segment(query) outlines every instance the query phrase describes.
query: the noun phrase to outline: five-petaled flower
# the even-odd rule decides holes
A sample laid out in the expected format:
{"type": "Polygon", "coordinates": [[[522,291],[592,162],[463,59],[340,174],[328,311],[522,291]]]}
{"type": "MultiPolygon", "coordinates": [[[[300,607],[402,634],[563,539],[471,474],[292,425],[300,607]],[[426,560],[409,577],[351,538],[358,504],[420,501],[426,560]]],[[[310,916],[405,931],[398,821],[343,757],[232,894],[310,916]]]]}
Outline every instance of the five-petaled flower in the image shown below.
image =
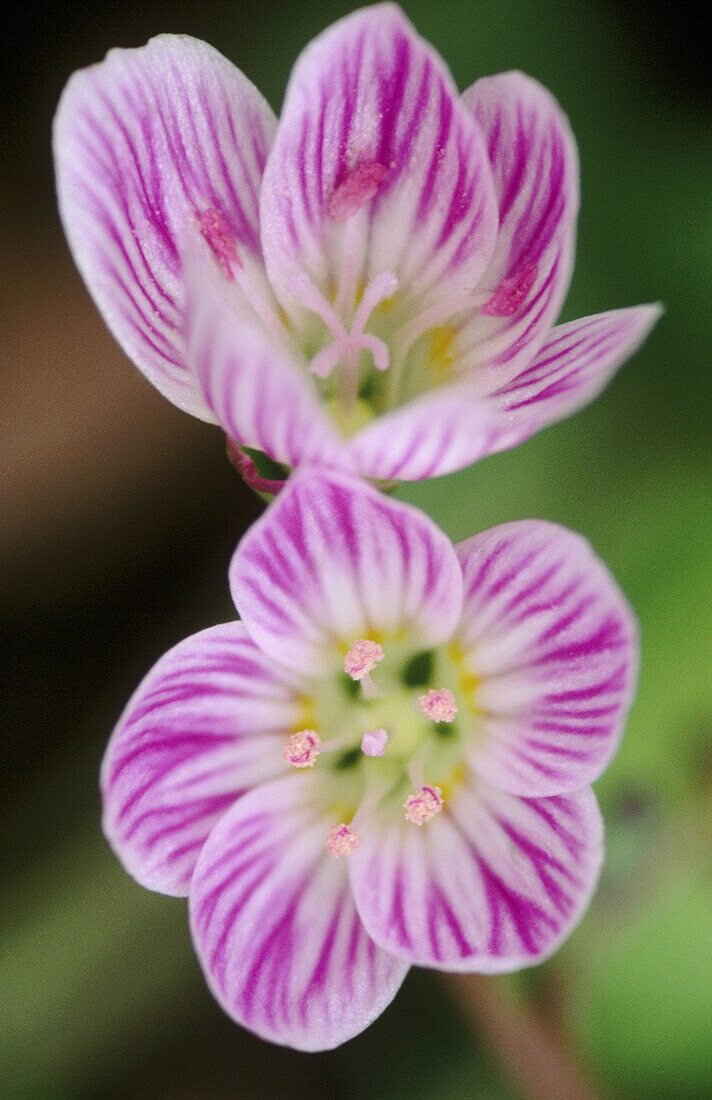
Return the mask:
{"type": "Polygon", "coordinates": [[[659,313],[654,306],[617,310],[552,328],[568,286],[574,249],[578,180],[576,148],[564,114],[543,86],[517,72],[483,78],[460,96],[443,61],[415,32],[398,7],[386,4],[356,12],[324,33],[303,52],[291,77],[280,122],[248,79],[209,46],[187,37],[160,36],[141,49],[112,51],[103,63],[74,75],[62,97],[54,132],[60,209],[76,263],[115,337],[149,380],[179,407],[222,426],[232,442],[260,450],[291,468],[315,458],[368,478],[417,480],[461,468],[490,453],[511,447],[591,400],[645,335],[659,313]]]}
{"type": "Polygon", "coordinates": [[[602,825],[591,786],[617,747],[637,671],[636,627],[624,598],[585,540],[556,525],[534,521],[508,523],[454,546],[428,517],[342,472],[299,471],[240,543],[229,570],[231,589],[242,620],[210,628],[176,646],[157,663],[132,698],[112,737],[102,768],[105,833],[128,871],[148,888],[188,898],[195,949],[216,999],[234,1019],[268,1039],[310,1051],[335,1046],[364,1029],[389,1004],[411,963],[454,971],[503,972],[537,962],[552,952],[578,921],[595,885],[602,858],[602,825]]]}

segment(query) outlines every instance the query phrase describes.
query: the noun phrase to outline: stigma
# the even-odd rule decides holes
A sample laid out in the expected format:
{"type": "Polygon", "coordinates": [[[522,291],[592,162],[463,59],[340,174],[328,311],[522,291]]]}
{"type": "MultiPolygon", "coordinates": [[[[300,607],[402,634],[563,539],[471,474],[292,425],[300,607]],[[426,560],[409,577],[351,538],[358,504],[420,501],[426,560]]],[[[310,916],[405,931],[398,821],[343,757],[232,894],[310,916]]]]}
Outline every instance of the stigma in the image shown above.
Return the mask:
{"type": "Polygon", "coordinates": [[[328,854],[333,858],[338,858],[343,856],[347,856],[357,849],[361,847],[361,838],[357,833],[344,823],[332,827],[329,832],[325,845],[328,854]]]}
{"type": "Polygon", "coordinates": [[[354,681],[359,681],[365,678],[375,668],[377,663],[383,659],[384,655],[382,647],[377,643],[367,639],[357,639],[350,647],[344,659],[344,670],[354,681]]]}
{"type": "Polygon", "coordinates": [[[286,760],[296,768],[312,767],[320,753],[321,740],[318,734],[313,729],[304,729],[293,734],[288,738],[283,747],[283,754],[286,760]]]}
{"type": "Polygon", "coordinates": [[[383,756],[388,739],[388,732],[384,729],[380,728],[373,730],[367,731],[363,736],[361,743],[361,749],[364,754],[371,757],[383,756]]]}

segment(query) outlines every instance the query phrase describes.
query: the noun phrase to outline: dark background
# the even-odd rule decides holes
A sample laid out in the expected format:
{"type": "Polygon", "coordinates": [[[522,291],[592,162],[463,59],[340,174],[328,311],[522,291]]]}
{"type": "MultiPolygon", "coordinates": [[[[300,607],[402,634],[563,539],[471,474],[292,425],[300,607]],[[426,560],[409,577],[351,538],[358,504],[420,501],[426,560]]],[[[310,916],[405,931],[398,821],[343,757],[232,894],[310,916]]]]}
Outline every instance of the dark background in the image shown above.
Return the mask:
{"type": "Polygon", "coordinates": [[[97,773],[105,743],[124,702],[150,664],[178,639],[232,615],[225,572],[234,544],[260,509],[226,461],[221,433],[178,412],[149,386],[112,343],[71,264],[55,214],[49,137],[53,108],[71,70],[100,59],[113,45],[133,46],[164,30],[208,39],[248,74],[278,110],[291,62],[312,34],[357,5],[333,2],[274,4],[209,0],[144,3],[10,3],[3,32],[0,191],[2,290],[0,609],[2,617],[2,906],[0,910],[0,1095],[11,1097],[233,1097],[432,1098],[546,1096],[526,1060],[578,1065],[590,1088],[612,1097],[708,1097],[712,1092],[712,388],[709,356],[712,216],[710,58],[703,52],[707,29],[693,4],[496,0],[404,3],[417,28],[441,51],[462,89],[483,73],[521,67],[551,87],[569,114],[580,147],[583,186],[577,267],[564,318],[660,298],[668,311],[649,341],[592,408],[513,451],[455,476],[400,492],[428,509],[453,538],[531,514],[583,530],[612,568],[641,617],[644,656],[640,692],[622,751],[598,787],[608,828],[609,860],[592,911],[557,958],[523,978],[467,981],[413,972],[393,1005],[364,1035],[331,1054],[306,1056],[264,1044],[228,1021],[209,997],[190,949],[183,902],[143,892],[121,871],[100,835],[97,773]]]}

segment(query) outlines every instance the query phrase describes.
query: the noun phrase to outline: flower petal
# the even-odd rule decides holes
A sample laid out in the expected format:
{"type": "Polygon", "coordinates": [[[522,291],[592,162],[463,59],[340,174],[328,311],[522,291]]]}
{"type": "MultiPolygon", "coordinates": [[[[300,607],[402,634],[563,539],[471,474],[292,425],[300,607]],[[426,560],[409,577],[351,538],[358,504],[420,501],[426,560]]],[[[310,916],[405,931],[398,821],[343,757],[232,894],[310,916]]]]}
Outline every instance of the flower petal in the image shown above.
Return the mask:
{"type": "Polygon", "coordinates": [[[271,662],[255,648],[241,623],[229,623],[203,631],[181,643],[162,657],[134,694],[113,733],[102,764],[103,825],[106,836],[129,873],[144,886],[170,895],[185,896],[202,845],[217,821],[244,791],[288,769],[281,750],[285,735],[298,727],[300,716],[298,694],[287,675],[274,673],[271,662]]]}
{"type": "Polygon", "coordinates": [[[500,227],[495,253],[481,284],[493,294],[460,334],[464,366],[486,366],[493,380],[511,377],[534,354],[559,311],[568,288],[573,260],[579,194],[577,149],[567,119],[550,93],[538,82],[516,71],[477,80],[462,96],[463,104],[470,110],[485,136],[498,199],[500,227]]]}
{"type": "Polygon", "coordinates": [[[478,376],[434,390],[369,423],[351,441],[348,448],[355,467],[361,476],[380,479],[417,480],[438,476],[466,467],[487,455],[512,448],[526,440],[537,431],[573,413],[594,399],[609,381],[613,373],[636,350],[660,315],[660,306],[648,305],[603,313],[553,328],[533,362],[505,385],[488,394],[484,378],[478,376]]]}
{"type": "Polygon", "coordinates": [[[510,971],[544,960],[572,930],[586,907],[596,883],[603,856],[602,822],[592,790],[546,799],[520,799],[471,780],[459,787],[437,817],[418,828],[394,814],[392,805],[381,810],[360,827],[363,845],[348,861],[357,909],[369,933],[380,946],[402,959],[443,970],[490,973],[510,971]]]}
{"type": "Polygon", "coordinates": [[[277,461],[293,467],[308,460],[347,465],[347,452],[338,439],[319,402],[315,388],[303,364],[298,363],[287,346],[276,339],[259,320],[239,288],[232,285],[215,286],[210,277],[211,260],[206,250],[192,249],[186,257],[187,299],[186,303],[187,361],[198,382],[210,412],[231,439],[239,444],[260,449],[277,461]]]}
{"type": "Polygon", "coordinates": [[[663,312],[656,304],[611,311],[577,320],[553,329],[530,366],[491,396],[491,404],[497,411],[497,419],[504,430],[499,433],[493,449],[498,451],[516,446],[542,428],[567,416],[589,403],[601,392],[619,366],[635,352],[663,312]]]}
{"type": "Polygon", "coordinates": [[[456,549],[464,574],[465,600],[458,638],[468,673],[479,682],[473,700],[477,715],[469,763],[486,780],[514,794],[544,796],[579,789],[599,776],[618,746],[637,677],[636,625],[631,610],[614,581],[583,538],[563,528],[535,520],[502,525],[457,545],[456,549]]]}
{"type": "Polygon", "coordinates": [[[75,261],[107,324],[127,354],[158,389],[178,406],[206,420],[213,419],[185,363],[182,330],[183,302],[182,254],[185,238],[200,233],[200,218],[208,211],[226,229],[239,254],[259,262],[258,198],[261,176],[276,123],[268,104],[240,72],[208,44],[183,36],[162,35],[140,49],[110,51],[104,62],[74,74],[64,91],[54,123],[54,144],[60,212],[75,261]]]}
{"type": "Polygon", "coordinates": [[[497,448],[497,443],[507,426],[488,402],[474,393],[471,384],[456,383],[433,390],[374,420],[353,437],[349,445],[349,453],[356,470],[364,477],[387,480],[415,481],[440,476],[466,467],[497,448]]]}
{"type": "Polygon", "coordinates": [[[355,639],[412,631],[421,646],[437,645],[451,636],[461,612],[461,572],[450,541],[424,514],[413,508],[387,499],[373,489],[352,478],[307,470],[297,473],[239,545],[230,567],[230,586],[241,617],[257,644],[279,662],[313,676],[332,668],[340,645],[350,645],[355,639]]]}
{"type": "Polygon", "coordinates": [[[398,7],[384,3],[358,12],[337,23],[308,46],[297,62],[288,87],[277,136],[265,172],[260,211],[267,270],[280,300],[296,321],[303,317],[297,285],[306,273],[330,301],[347,268],[352,294],[360,280],[368,281],[386,271],[396,274],[406,295],[431,304],[474,289],[492,254],[497,228],[496,203],[489,164],[481,135],[469,112],[460,105],[456,87],[442,60],[417,34],[398,7]]]}
{"type": "Polygon", "coordinates": [[[248,794],[225,815],[211,835],[200,856],[190,891],[190,918],[195,949],[215,998],[232,1018],[268,1040],[308,1051],[330,1049],[359,1033],[387,1007],[401,984],[409,966],[379,949],[364,930],[351,895],[345,859],[332,859],[325,851],[325,839],[333,821],[315,808],[313,777],[295,775],[270,783],[248,794]]]}

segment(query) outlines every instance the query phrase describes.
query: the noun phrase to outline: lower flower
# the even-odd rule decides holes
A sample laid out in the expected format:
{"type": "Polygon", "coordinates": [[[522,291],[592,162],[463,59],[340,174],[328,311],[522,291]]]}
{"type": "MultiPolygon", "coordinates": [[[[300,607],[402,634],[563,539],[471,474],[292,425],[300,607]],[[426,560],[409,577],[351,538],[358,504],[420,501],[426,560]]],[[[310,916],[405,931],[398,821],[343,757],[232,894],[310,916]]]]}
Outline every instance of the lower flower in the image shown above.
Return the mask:
{"type": "Polygon", "coordinates": [[[230,569],[231,589],[242,620],[208,629],[178,645],[161,659],[133,696],[110,741],[102,771],[105,833],[126,868],[143,886],[188,898],[195,949],[213,994],[234,1019],[267,1039],[309,1051],[334,1047],[364,1029],[390,1002],[412,963],[453,971],[504,972],[541,961],[572,931],[595,887],[603,855],[602,823],[590,784],[606,766],[617,746],[636,678],[635,624],[623,596],[583,539],[553,524],[531,521],[503,525],[454,547],[425,515],[345,476],[305,470],[296,476],[239,544],[230,569]]]}

